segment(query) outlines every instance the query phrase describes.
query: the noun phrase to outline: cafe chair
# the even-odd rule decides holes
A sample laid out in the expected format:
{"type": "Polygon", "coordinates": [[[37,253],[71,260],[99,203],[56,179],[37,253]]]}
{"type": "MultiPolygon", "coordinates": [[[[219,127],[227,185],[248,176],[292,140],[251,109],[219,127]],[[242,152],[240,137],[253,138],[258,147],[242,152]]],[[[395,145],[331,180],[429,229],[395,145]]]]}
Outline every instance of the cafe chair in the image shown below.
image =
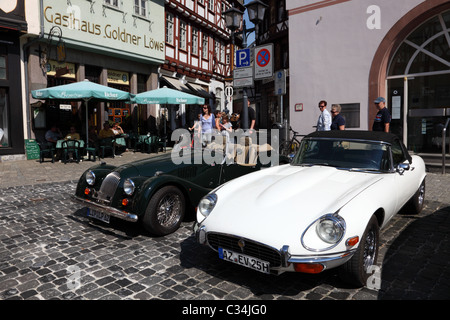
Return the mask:
{"type": "Polygon", "coordinates": [[[62,152],[64,163],[67,163],[69,156],[73,157],[77,163],[80,161],[81,154],[80,145],[80,141],[76,140],[72,140],[70,139],[62,142],[62,152]]]}
{"type": "Polygon", "coordinates": [[[44,162],[44,158],[51,158],[51,162],[54,163],[54,161],[56,153],[56,149],[53,144],[47,141],[36,139],[36,141],[40,149],[40,163],[44,162]]]}
{"type": "Polygon", "coordinates": [[[107,150],[111,150],[113,159],[115,156],[115,138],[113,137],[109,137],[111,138],[106,138],[99,140],[99,151],[101,150],[102,159],[103,158],[105,158],[105,151],[107,150]]]}
{"type": "Polygon", "coordinates": [[[147,153],[156,152],[157,154],[158,150],[158,145],[159,137],[157,136],[147,136],[144,140],[144,150],[142,151],[146,151],[147,153]]]}
{"type": "Polygon", "coordinates": [[[88,158],[89,161],[96,161],[96,159],[97,155],[100,161],[99,151],[98,148],[96,144],[92,145],[89,145],[91,146],[85,148],[88,158]],[[93,157],[92,159],[90,158],[93,157]]]}
{"type": "Polygon", "coordinates": [[[158,139],[157,146],[158,144],[157,150],[161,150],[165,152],[166,152],[167,140],[167,136],[161,136],[163,137],[159,137],[158,139]]]}

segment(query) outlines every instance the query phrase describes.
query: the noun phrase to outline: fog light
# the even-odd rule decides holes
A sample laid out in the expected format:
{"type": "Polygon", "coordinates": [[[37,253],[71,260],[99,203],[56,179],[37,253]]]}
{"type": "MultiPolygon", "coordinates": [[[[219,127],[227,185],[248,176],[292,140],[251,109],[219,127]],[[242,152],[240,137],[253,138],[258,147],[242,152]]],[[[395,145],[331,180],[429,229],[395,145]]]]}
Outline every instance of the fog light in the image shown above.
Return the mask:
{"type": "Polygon", "coordinates": [[[304,263],[294,263],[294,268],[296,272],[309,273],[314,274],[322,272],[324,270],[324,266],[322,264],[304,263]]]}

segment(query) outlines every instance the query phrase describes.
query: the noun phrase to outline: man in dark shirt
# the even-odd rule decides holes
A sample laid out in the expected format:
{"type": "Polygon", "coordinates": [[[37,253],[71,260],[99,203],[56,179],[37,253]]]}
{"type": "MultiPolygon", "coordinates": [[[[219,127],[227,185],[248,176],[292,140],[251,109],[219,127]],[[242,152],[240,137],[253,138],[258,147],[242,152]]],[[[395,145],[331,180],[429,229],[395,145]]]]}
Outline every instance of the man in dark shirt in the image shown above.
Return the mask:
{"type": "Polygon", "coordinates": [[[379,97],[374,101],[378,110],[378,112],[374,120],[372,131],[380,131],[389,132],[390,127],[391,117],[389,110],[386,108],[385,103],[386,102],[385,98],[381,97],[379,97]]]}
{"type": "MultiPolygon", "coordinates": [[[[247,129],[249,129],[251,131],[255,129],[256,115],[256,114],[254,109],[250,107],[250,100],[248,100],[248,120],[247,129]]],[[[239,124],[239,128],[244,128],[243,119],[243,108],[242,108],[239,114],[239,118],[240,122],[239,124]]]]}

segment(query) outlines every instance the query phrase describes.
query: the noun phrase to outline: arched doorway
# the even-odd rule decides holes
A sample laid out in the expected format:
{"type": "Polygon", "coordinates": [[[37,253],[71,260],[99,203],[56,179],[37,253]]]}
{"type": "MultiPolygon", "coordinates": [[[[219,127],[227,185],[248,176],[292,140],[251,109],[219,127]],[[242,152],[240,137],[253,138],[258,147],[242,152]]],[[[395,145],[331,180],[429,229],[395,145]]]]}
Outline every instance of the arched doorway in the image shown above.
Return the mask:
{"type": "Polygon", "coordinates": [[[413,8],[395,23],[387,33],[378,47],[373,59],[369,75],[368,126],[371,127],[377,110],[373,106],[373,100],[379,96],[386,96],[387,104],[394,118],[390,130],[401,137],[410,150],[418,152],[441,152],[437,143],[433,147],[432,142],[438,143],[440,139],[436,139],[440,121],[447,118],[440,115],[448,111],[446,107],[450,107],[450,103],[442,105],[446,100],[443,94],[436,97],[434,93],[449,92],[450,70],[450,40],[449,36],[450,21],[449,17],[450,7],[450,2],[446,0],[428,0],[413,8]],[[435,97],[433,101],[430,97],[435,97]]]}
{"type": "Polygon", "coordinates": [[[390,61],[387,77],[387,92],[392,116],[391,131],[403,137],[409,149],[415,152],[441,152],[442,130],[447,116],[450,116],[450,10],[436,15],[420,25],[405,38],[390,61]]]}

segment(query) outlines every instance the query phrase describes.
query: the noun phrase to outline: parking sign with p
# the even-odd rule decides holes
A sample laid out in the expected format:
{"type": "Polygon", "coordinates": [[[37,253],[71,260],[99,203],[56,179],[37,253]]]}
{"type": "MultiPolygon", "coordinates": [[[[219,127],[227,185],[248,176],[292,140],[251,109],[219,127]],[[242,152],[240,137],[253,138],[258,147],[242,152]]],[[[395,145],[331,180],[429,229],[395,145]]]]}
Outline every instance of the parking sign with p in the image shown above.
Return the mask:
{"type": "Polygon", "coordinates": [[[237,50],[236,53],[236,68],[245,67],[249,67],[250,65],[250,48],[245,48],[247,49],[237,50]]]}

